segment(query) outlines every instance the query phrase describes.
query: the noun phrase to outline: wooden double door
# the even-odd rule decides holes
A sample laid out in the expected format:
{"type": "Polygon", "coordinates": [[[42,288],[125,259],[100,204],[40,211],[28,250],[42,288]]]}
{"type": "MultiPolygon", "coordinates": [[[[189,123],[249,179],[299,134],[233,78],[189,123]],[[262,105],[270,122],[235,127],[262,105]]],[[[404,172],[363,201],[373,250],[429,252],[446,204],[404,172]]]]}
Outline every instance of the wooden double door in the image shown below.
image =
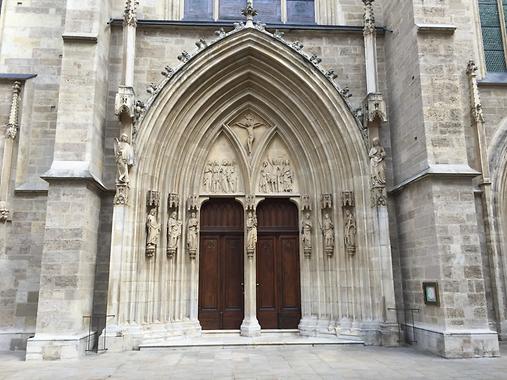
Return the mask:
{"type": "MultiPolygon", "coordinates": [[[[203,329],[239,329],[244,317],[244,222],[243,207],[232,199],[212,199],[204,204],[201,210],[198,317],[203,329]]],[[[257,209],[258,225],[258,238],[256,260],[256,272],[257,282],[256,295],[258,320],[262,329],[294,329],[298,327],[301,315],[298,214],[297,207],[286,199],[269,199],[260,203],[257,209]]]]}
{"type": "Polygon", "coordinates": [[[239,329],[244,316],[244,295],[243,291],[244,273],[243,257],[244,253],[244,238],[243,227],[244,223],[243,208],[239,203],[231,199],[212,199],[204,204],[201,210],[201,219],[199,269],[199,300],[198,317],[202,328],[206,330],[213,329],[239,329]]]}
{"type": "Polygon", "coordinates": [[[296,206],[287,199],[269,199],[260,203],[257,209],[258,223],[258,236],[256,266],[257,286],[257,318],[262,329],[297,329],[301,316],[301,295],[300,280],[298,211],[296,206]]]}

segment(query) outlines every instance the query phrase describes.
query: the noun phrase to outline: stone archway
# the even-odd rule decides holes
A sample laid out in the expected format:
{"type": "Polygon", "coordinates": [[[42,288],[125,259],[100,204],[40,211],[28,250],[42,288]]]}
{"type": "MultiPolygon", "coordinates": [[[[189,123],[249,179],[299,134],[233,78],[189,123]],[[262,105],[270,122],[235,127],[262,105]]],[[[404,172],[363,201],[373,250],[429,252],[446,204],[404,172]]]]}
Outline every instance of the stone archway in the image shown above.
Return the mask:
{"type": "Polygon", "coordinates": [[[137,164],[131,171],[131,193],[128,206],[115,207],[114,228],[113,241],[108,311],[116,316],[109,329],[138,343],[155,330],[160,337],[174,334],[197,334],[201,331],[198,319],[198,271],[199,247],[192,245],[199,228],[194,225],[202,203],[211,197],[234,197],[243,204],[245,215],[245,316],[241,331],[247,335],[259,334],[255,301],[255,249],[249,245],[256,206],[266,197],[288,197],[297,204],[299,213],[307,214],[304,238],[299,239],[301,258],[301,334],[312,334],[347,331],[365,335],[372,341],[379,340],[386,320],[387,308],[394,305],[391,261],[387,234],[382,235],[381,222],[387,220],[387,211],[370,208],[368,153],[364,140],[349,106],[328,78],[309,61],[272,34],[253,28],[244,28],[230,34],[184,65],[156,94],[138,128],[136,139],[137,164]],[[148,203],[148,210],[154,209],[163,232],[153,257],[145,256],[147,204],[147,194],[155,194],[156,202],[148,203]],[[175,240],[166,231],[168,225],[181,225],[181,235],[170,251],[167,242],[175,240]],[[354,242],[346,241],[346,215],[355,217],[354,242]]]}

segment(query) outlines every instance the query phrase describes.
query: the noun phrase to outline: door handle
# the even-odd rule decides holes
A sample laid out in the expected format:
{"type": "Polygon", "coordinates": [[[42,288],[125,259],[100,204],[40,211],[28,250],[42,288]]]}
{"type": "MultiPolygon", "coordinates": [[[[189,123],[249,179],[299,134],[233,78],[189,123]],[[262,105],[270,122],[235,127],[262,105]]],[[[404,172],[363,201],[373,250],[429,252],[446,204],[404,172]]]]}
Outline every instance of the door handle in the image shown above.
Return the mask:
{"type": "Polygon", "coordinates": [[[240,284],[243,288],[244,287],[244,283],[243,282],[240,284]]]}
{"type": "Polygon", "coordinates": [[[258,283],[256,283],[256,286],[259,287],[261,285],[258,283]]]}

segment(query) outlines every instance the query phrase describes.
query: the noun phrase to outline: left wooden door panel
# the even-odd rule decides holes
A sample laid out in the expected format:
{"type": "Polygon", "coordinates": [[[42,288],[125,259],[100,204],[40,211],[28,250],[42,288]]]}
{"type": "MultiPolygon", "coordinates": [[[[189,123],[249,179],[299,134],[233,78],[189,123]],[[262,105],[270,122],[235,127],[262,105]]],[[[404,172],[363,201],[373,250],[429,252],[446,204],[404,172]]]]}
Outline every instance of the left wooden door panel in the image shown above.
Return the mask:
{"type": "Polygon", "coordinates": [[[219,248],[220,242],[220,236],[211,236],[201,235],[199,273],[199,320],[203,329],[220,329],[221,321],[220,298],[221,288],[220,280],[221,276],[220,269],[220,252],[219,248]]]}

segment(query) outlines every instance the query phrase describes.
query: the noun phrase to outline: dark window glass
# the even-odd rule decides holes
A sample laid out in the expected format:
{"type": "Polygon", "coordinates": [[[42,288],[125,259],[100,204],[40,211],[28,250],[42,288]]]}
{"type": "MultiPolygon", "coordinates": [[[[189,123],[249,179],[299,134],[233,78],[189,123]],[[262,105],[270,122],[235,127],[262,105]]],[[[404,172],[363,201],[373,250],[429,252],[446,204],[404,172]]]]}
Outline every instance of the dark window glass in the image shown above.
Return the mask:
{"type": "MultiPolygon", "coordinates": [[[[479,6],[482,32],[486,63],[486,67],[489,72],[502,72],[507,71],[505,59],[505,55],[503,43],[502,31],[500,23],[500,17],[497,0],[479,0],[479,6]]],[[[504,0],[504,8],[507,8],[507,2],[504,0]]]]}
{"type": "Polygon", "coordinates": [[[287,0],[287,23],[294,23],[311,24],[315,22],[315,11],[314,0],[287,0]]]}
{"type": "Polygon", "coordinates": [[[246,0],[219,0],[219,19],[224,20],[243,20],[244,18],[240,12],[246,7],[246,0]]]}
{"type": "Polygon", "coordinates": [[[185,0],[184,17],[185,20],[212,20],[213,16],[213,0],[185,0]]]}
{"type": "Polygon", "coordinates": [[[254,0],[254,7],[258,12],[256,19],[264,23],[281,23],[281,0],[254,0]]]}

